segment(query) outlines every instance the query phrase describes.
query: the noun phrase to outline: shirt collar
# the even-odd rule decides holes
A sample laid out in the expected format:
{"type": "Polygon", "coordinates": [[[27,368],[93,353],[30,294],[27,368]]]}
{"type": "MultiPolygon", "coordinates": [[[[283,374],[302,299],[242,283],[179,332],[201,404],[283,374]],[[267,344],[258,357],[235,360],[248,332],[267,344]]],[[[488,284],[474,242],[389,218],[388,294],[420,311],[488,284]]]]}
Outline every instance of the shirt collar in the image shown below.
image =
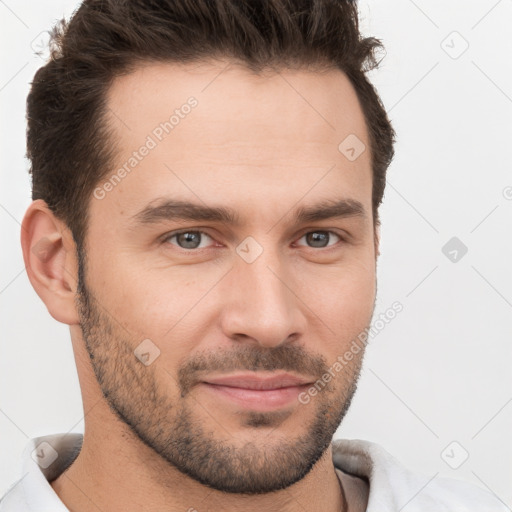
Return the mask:
{"type": "Polygon", "coordinates": [[[29,510],[45,512],[69,512],[49,483],[63,472],[73,461],[78,454],[82,445],[83,435],[76,433],[68,433],[66,434],[56,434],[38,437],[30,440],[23,453],[22,478],[19,483],[22,487],[23,495],[29,510]]]}

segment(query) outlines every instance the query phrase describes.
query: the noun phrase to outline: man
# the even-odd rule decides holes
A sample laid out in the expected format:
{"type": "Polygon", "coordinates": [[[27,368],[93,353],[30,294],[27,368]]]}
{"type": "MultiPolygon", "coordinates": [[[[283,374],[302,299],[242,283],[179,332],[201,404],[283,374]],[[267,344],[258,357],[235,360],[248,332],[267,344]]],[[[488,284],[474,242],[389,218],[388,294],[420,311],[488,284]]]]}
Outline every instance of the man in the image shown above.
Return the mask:
{"type": "Polygon", "coordinates": [[[28,277],[53,318],[69,326],[83,398],[85,434],[56,434],[34,439],[27,448],[23,477],[2,498],[0,510],[105,511],[174,510],[357,511],[506,510],[494,496],[466,483],[441,479],[430,482],[406,470],[382,448],[366,441],[331,440],[352,401],[364,354],[364,343],[350,350],[371,322],[375,304],[379,225],[378,209],[383,197],[386,170],[393,157],[394,131],[365,71],[376,65],[373,52],[380,42],[359,36],[356,4],[348,1],[303,2],[175,1],[157,2],[85,0],[68,25],[55,30],[52,57],[36,74],[28,100],[28,154],[32,164],[33,198],[23,221],[21,237],[28,277]]]}

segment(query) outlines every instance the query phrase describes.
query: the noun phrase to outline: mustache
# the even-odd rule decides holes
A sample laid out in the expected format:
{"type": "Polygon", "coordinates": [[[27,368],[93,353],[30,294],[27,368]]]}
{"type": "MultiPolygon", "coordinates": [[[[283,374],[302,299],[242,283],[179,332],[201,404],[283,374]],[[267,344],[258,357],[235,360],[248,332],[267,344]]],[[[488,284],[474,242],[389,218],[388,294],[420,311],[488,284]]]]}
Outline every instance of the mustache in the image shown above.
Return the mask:
{"type": "Polygon", "coordinates": [[[260,348],[245,346],[241,346],[233,349],[202,352],[194,356],[181,367],[178,372],[178,382],[183,395],[189,392],[192,387],[204,378],[205,373],[225,373],[239,371],[274,371],[283,370],[320,378],[329,370],[326,360],[323,356],[312,354],[306,351],[300,346],[293,344],[279,346],[275,348],[260,348]]]}

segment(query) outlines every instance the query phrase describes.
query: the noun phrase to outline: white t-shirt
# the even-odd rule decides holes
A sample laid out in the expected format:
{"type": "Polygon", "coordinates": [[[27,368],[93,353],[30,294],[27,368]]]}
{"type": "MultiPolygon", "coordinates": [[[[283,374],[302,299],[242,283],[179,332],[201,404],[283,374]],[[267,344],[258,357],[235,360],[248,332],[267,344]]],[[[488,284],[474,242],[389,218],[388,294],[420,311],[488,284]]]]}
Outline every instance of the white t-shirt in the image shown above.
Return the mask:
{"type": "MultiPolygon", "coordinates": [[[[333,440],[333,463],[343,484],[350,510],[373,512],[510,512],[509,508],[496,496],[474,485],[462,481],[445,478],[433,478],[409,471],[396,459],[377,444],[360,440],[333,440]]],[[[60,475],[73,461],[80,451],[83,438],[82,434],[73,433],[43,436],[30,440],[23,453],[21,478],[11,486],[0,501],[0,512],[69,512],[49,483],[60,475]]]]}

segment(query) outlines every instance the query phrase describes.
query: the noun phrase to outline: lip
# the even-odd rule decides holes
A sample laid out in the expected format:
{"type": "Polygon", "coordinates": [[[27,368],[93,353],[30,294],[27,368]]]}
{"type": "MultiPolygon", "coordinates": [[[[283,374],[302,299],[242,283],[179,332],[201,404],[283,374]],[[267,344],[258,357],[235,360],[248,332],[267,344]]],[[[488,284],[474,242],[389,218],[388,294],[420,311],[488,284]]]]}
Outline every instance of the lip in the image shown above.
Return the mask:
{"type": "Polygon", "coordinates": [[[226,400],[239,407],[261,412],[270,411],[299,403],[297,396],[312,384],[312,380],[287,374],[282,374],[265,377],[247,374],[241,374],[208,378],[201,382],[202,388],[217,399],[226,400]]]}
{"type": "Polygon", "coordinates": [[[286,373],[265,377],[256,375],[253,373],[247,373],[216,377],[206,379],[202,382],[209,384],[254,390],[268,390],[279,389],[287,387],[300,386],[310,384],[315,381],[308,379],[299,377],[286,373]]]}

